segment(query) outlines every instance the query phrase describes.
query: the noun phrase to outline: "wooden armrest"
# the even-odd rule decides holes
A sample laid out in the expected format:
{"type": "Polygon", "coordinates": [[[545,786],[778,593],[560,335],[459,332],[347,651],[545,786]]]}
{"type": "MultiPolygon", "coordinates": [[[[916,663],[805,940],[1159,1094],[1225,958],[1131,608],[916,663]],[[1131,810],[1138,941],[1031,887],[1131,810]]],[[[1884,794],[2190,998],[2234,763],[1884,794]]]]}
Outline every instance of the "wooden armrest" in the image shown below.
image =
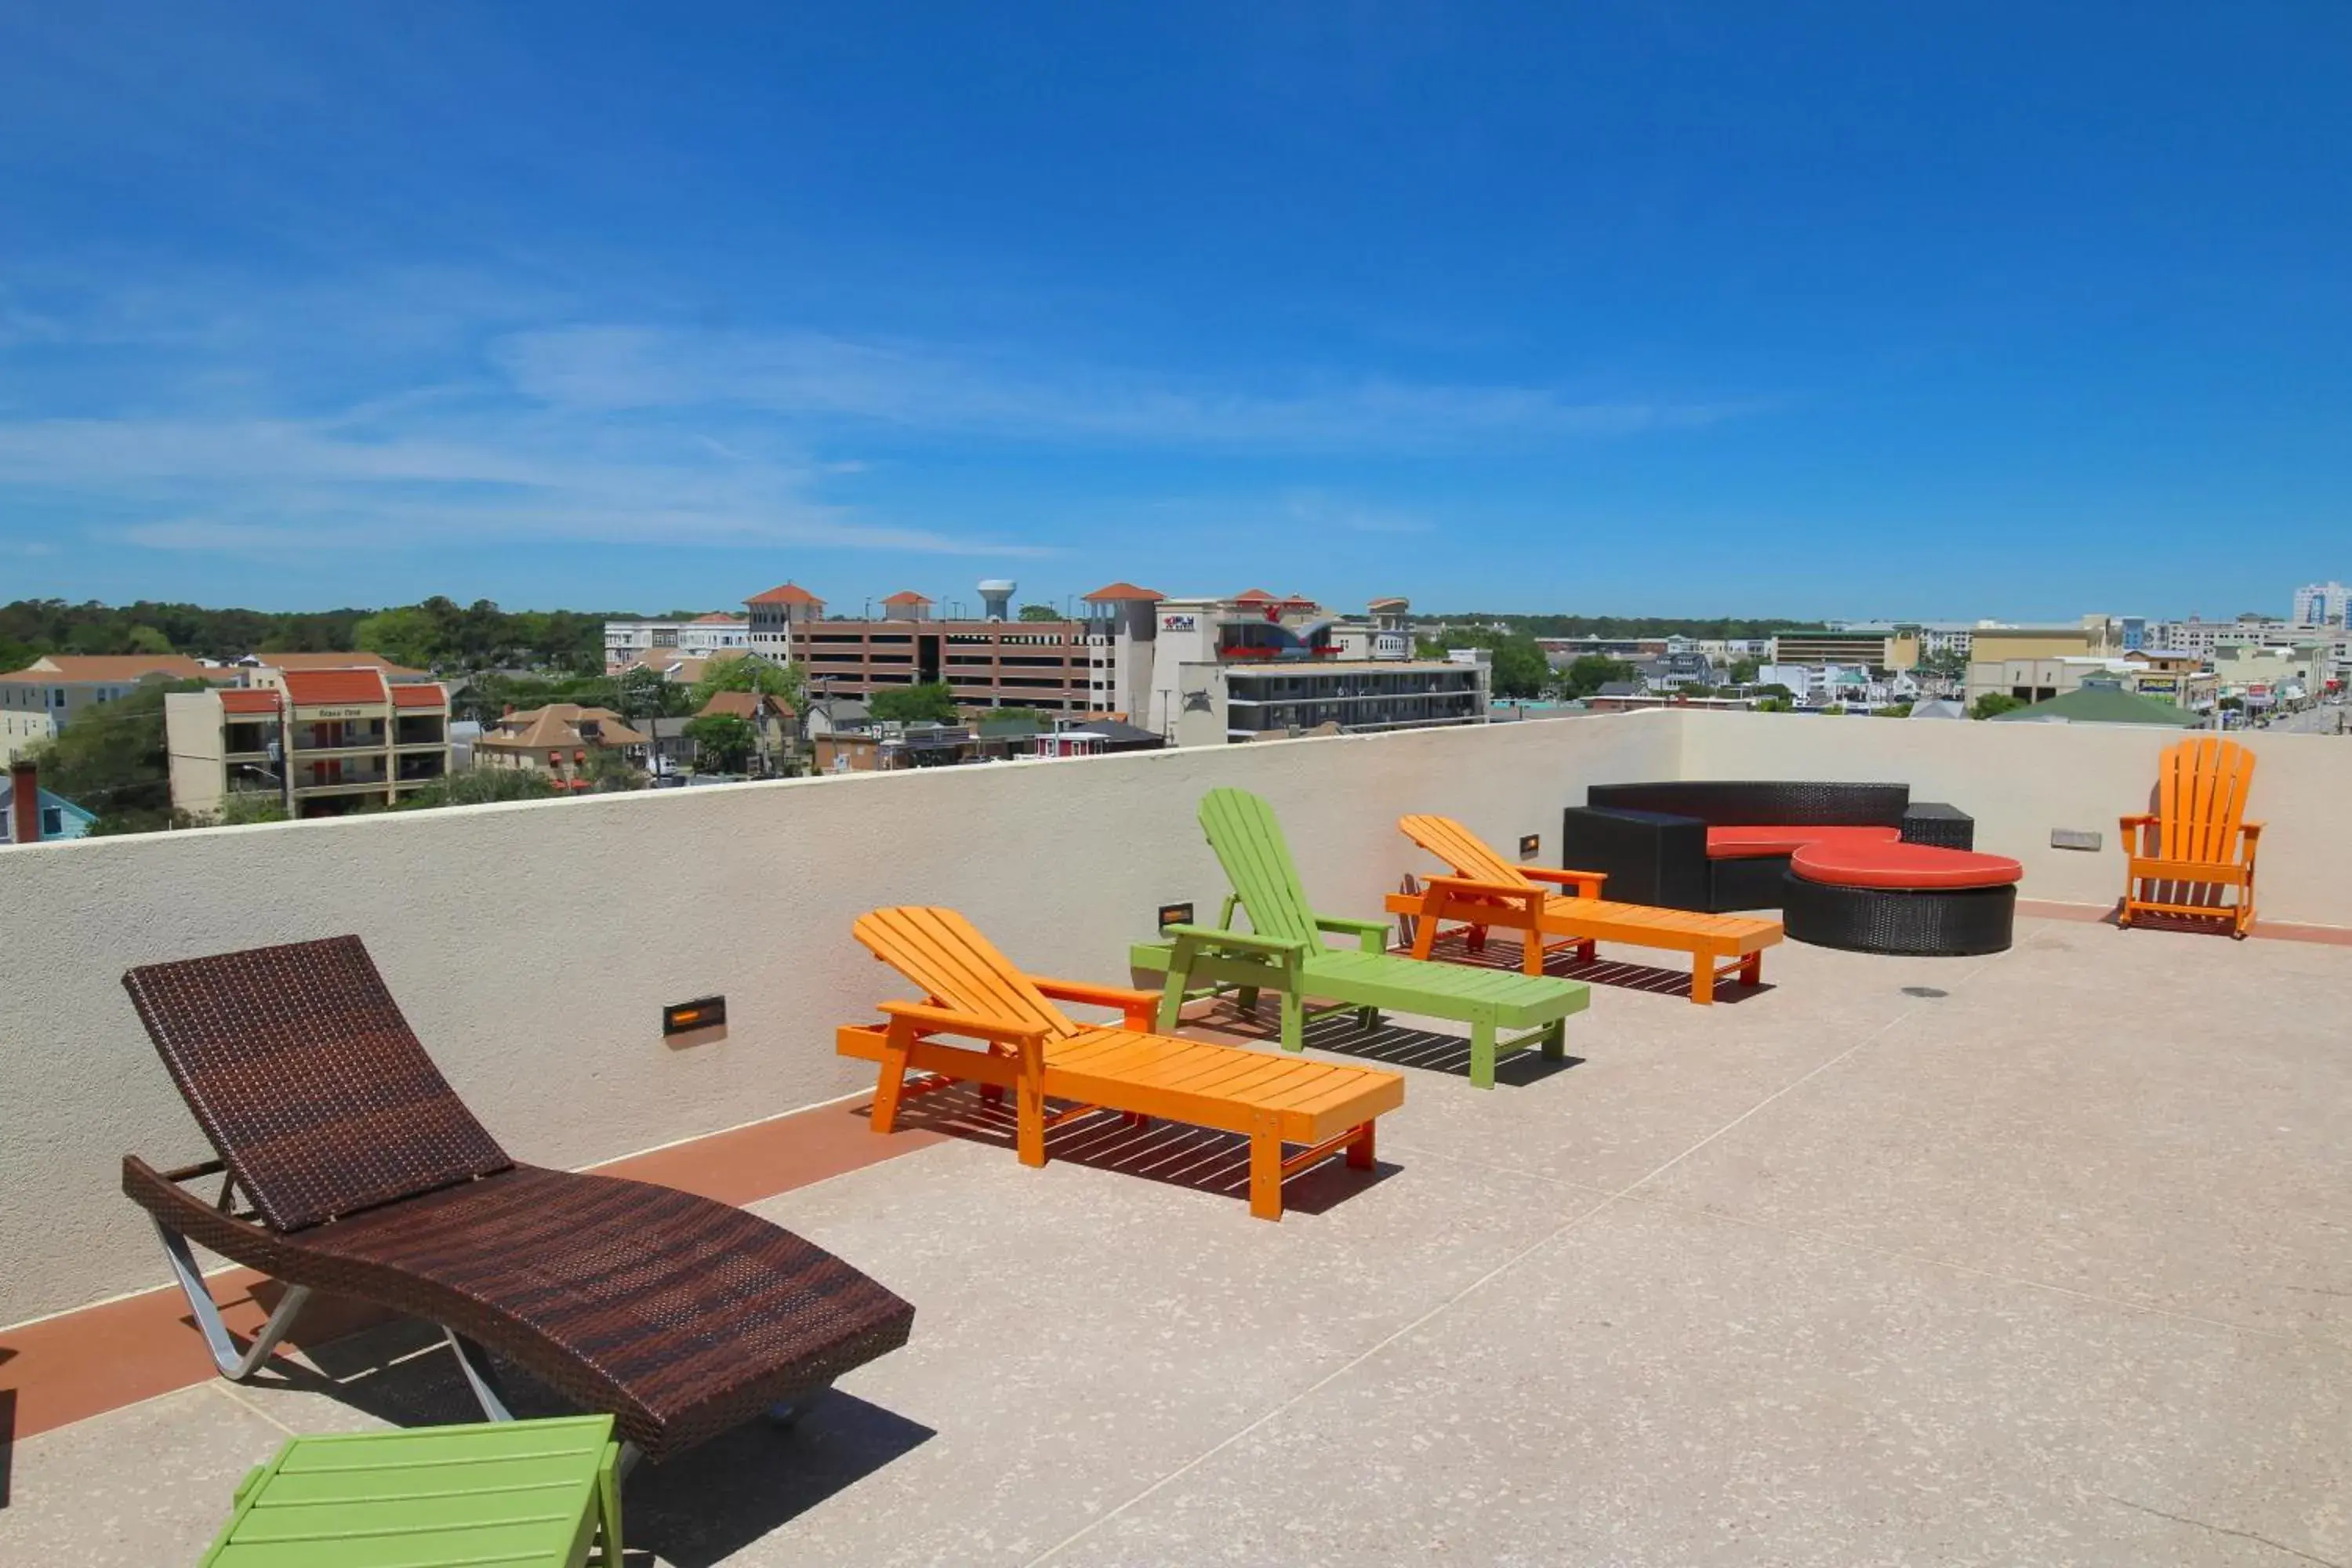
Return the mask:
{"type": "Polygon", "coordinates": [[[1531,880],[1563,885],[1574,884],[1597,889],[1607,880],[1607,873],[1579,869],[1530,867],[1520,868],[1521,874],[1531,880]]]}
{"type": "Polygon", "coordinates": [[[2265,824],[2259,822],[2242,822],[2240,826],[2243,836],[2250,840],[2258,837],[2265,824]]]}
{"type": "Polygon", "coordinates": [[[2159,821],[2158,815],[2146,813],[2123,816],[2120,819],[2121,829],[2127,831],[2135,827],[2150,826],[2159,821]]]}
{"type": "Polygon", "coordinates": [[[1317,914],[1313,918],[1318,931],[1335,934],[1354,935],[1360,952],[1380,952],[1386,951],[1390,928],[1385,921],[1317,914]]]}
{"type": "Polygon", "coordinates": [[[1158,992],[1029,975],[1030,982],[1047,998],[1119,1010],[1127,1027],[1151,1031],[1162,994],[1158,992]]]}
{"type": "Polygon", "coordinates": [[[1272,953],[1292,953],[1305,951],[1307,944],[1296,940],[1190,924],[1179,923],[1161,927],[1161,935],[1193,939],[1208,945],[1222,945],[1272,953]]]}
{"type": "Polygon", "coordinates": [[[1366,931],[1386,932],[1389,924],[1386,921],[1317,914],[1314,918],[1318,929],[1336,933],[1361,934],[1366,931]]]}
{"type": "Polygon", "coordinates": [[[1448,875],[1433,875],[1424,879],[1425,884],[1430,887],[1479,896],[1517,901],[1544,896],[1541,889],[1523,883],[1491,882],[1466,877],[1448,875]]]}
{"type": "Polygon", "coordinates": [[[879,1003],[879,1010],[890,1017],[903,1019],[927,1031],[959,1035],[995,1042],[1017,1045],[1041,1040],[1050,1031],[1045,1025],[1023,1025],[961,1013],[941,1006],[898,1001],[879,1003]]]}

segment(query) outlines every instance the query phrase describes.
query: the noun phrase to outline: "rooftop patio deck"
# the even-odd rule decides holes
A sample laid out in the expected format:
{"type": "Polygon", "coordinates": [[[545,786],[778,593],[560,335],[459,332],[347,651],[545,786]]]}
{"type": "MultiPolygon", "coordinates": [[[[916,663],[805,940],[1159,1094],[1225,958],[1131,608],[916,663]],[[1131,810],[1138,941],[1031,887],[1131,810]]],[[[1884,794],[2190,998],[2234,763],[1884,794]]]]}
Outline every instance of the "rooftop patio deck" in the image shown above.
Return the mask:
{"type": "MultiPolygon", "coordinates": [[[[2265,818],[2263,921],[2252,942],[2100,924],[2123,860],[2052,847],[2053,828],[2103,829],[2145,803],[2162,737],[2087,730],[1662,713],[99,840],[0,852],[0,1563],[188,1562],[226,1515],[236,1481],[288,1434],[474,1417],[452,1358],[425,1331],[393,1322],[314,1343],[248,1385],[213,1380],[143,1219],[118,1186],[122,1153],[174,1164],[204,1151],[117,982],[132,964],[356,931],[449,1080],[519,1159],[573,1168],[603,1163],[742,1204],[840,1254],[917,1306],[913,1341],[856,1373],[790,1432],[753,1425],[633,1477],[626,1496],[634,1563],[2352,1563],[2352,837],[2342,830],[2352,746],[2329,737],[2261,735],[2252,816],[2265,818]],[[1030,968],[1107,982],[1171,900],[1213,911],[1224,882],[1191,818],[1204,788],[1235,784],[1274,802],[1318,905],[1368,915],[1422,858],[1394,826],[1402,812],[1444,810],[1498,845],[1541,833],[1593,782],[1793,777],[1901,781],[1975,814],[1978,846],[2025,863],[2017,945],[1986,959],[1879,959],[1787,943],[1766,954],[1765,984],[1697,1008],[1659,952],[1603,948],[1563,1065],[1514,1058],[1493,1091],[1469,1086],[1465,1042],[1409,1018],[1366,1044],[1342,1017],[1314,1026],[1313,1055],[1396,1065],[1409,1079],[1370,1173],[1324,1166],[1293,1183],[1280,1226],[1249,1219],[1241,1141],[1179,1127],[1069,1123],[1043,1171],[1019,1165],[1003,1120],[958,1091],[915,1100],[897,1137],[875,1139],[859,1118],[873,1069],[835,1057],[830,1029],[909,989],[848,939],[853,916],[888,902],[952,903],[1030,968]],[[666,1043],[658,1005],[719,991],[730,1002],[726,1029],[666,1043]]],[[[1195,1008],[1186,1032],[1272,1047],[1220,1003],[1195,1008]]]]}
{"type": "MultiPolygon", "coordinates": [[[[665,1564],[1320,1562],[2342,1563],[2352,1560],[2352,1069],[2343,1023],[2352,946],[2210,938],[2036,918],[2005,955],[1939,962],[1776,949],[1769,986],[1696,1009],[1669,978],[1626,964],[1572,1030],[1567,1067],[1522,1057],[1496,1091],[1473,1090],[1453,1037],[1392,1026],[1365,1047],[1335,1018],[1318,1042],[1404,1065],[1412,1081],[1370,1175],[1330,1167],[1296,1184],[1283,1225],[1247,1220],[1238,1141],[1180,1130],[1070,1124],[1043,1172],[1013,1162],[1007,1130],[973,1100],[929,1096],[919,1119],[949,1137],[755,1205],[919,1303],[915,1342],[855,1374],[793,1431],[750,1427],[631,1480],[630,1542],[665,1564]]],[[[237,1478],[289,1434],[470,1416],[453,1361],[421,1332],[395,1324],[310,1352],[298,1373],[236,1387],[212,1381],[24,1440],[16,1447],[0,1560],[80,1564],[191,1561],[219,1522],[237,1478]]],[[[1189,1028],[1246,1040],[1243,1022],[1213,1004],[1189,1028]]],[[[853,1119],[854,1100],[807,1116],[853,1119]]]]}

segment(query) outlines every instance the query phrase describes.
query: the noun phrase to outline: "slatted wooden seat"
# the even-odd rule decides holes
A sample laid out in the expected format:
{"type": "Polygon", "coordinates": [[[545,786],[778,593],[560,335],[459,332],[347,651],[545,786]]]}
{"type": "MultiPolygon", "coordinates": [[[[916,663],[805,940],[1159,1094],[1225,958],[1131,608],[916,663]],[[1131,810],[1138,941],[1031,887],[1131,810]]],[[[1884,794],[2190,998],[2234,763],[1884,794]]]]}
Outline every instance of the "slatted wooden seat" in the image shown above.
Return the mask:
{"type": "Polygon", "coordinates": [[[1386,951],[1386,921],[1325,915],[1312,909],[1270,805],[1247,792],[1222,787],[1204,795],[1198,819],[1234,889],[1223,926],[1170,925],[1159,942],[1136,944],[1129,952],[1134,967],[1165,972],[1160,1026],[1171,1029],[1195,981],[1236,990],[1244,1008],[1254,1008],[1261,989],[1276,992],[1281,1005],[1281,1039],[1286,1050],[1303,1051],[1309,997],[1328,999],[1333,1010],[1356,1010],[1368,1030],[1386,1009],[1469,1024],[1472,1084],[1492,1089],[1497,1056],[1538,1045],[1553,1060],[1565,1057],[1565,1018],[1588,1005],[1589,987],[1561,979],[1423,964],[1386,951]],[[1323,941],[1327,933],[1355,938],[1354,949],[1333,949],[1323,941]],[[1230,928],[1235,906],[1247,914],[1250,931],[1230,928]]]}
{"type": "Polygon", "coordinates": [[[887,1026],[847,1025],[836,1031],[840,1054],[881,1064],[871,1122],[877,1132],[891,1131],[903,1098],[952,1081],[977,1081],[990,1098],[1014,1095],[1018,1157],[1034,1167],[1046,1163],[1045,1131],[1059,1121],[1098,1110],[1172,1121],[1246,1135],[1250,1141],[1250,1208],[1258,1218],[1280,1219],[1284,1179],[1338,1154],[1360,1170],[1374,1164],[1374,1118],[1402,1104],[1403,1080],[1397,1073],[1348,1065],[1304,1061],[1151,1032],[1159,994],[1032,976],[1019,970],[956,910],[903,907],[874,910],[853,923],[856,939],[929,994],[925,1003],[884,1002],[887,1026]],[[1055,1000],[1120,1009],[1125,1026],[1089,1026],[1069,1018],[1055,1000]],[[980,1042],[980,1048],[947,1043],[943,1036],[980,1042]],[[930,1076],[909,1085],[910,1071],[930,1076]],[[1070,1102],[1049,1113],[1048,1100],[1070,1102]]]}
{"type": "Polygon", "coordinates": [[[2214,735],[2183,741],[2167,750],[2160,760],[2157,811],[2123,816],[2119,823],[2127,862],[2126,886],[2117,916],[2119,925],[2131,926],[2137,914],[2150,914],[2225,922],[2233,937],[2243,939],[2253,924],[2255,856],[2263,823],[2243,821],[2256,760],[2252,751],[2214,735]]]}
{"type": "Polygon", "coordinates": [[[1468,929],[1472,949],[1482,949],[1489,927],[1520,931],[1523,971],[1539,975],[1547,950],[1572,947],[1580,958],[1591,958],[1599,941],[1688,953],[1692,959],[1692,1001],[1711,1005],[1717,982],[1734,977],[1751,986],[1760,981],[1762,949],[1782,941],[1783,927],[1772,921],[1611,901],[1600,898],[1602,873],[1521,866],[1505,859],[1477,836],[1449,817],[1419,814],[1401,818],[1400,828],[1418,845],[1452,868],[1452,875],[1429,876],[1421,892],[1391,894],[1387,909],[1417,921],[1412,952],[1416,958],[1430,958],[1443,921],[1452,919],[1468,929]],[[1574,897],[1550,890],[1573,886],[1574,897]]]}

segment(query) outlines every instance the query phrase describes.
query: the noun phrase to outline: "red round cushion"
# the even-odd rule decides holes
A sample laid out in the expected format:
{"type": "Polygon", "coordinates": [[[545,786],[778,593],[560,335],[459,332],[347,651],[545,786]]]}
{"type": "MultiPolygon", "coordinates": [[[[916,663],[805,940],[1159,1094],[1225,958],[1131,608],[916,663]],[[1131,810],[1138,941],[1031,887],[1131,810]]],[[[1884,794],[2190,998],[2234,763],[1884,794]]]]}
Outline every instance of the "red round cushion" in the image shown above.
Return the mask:
{"type": "Polygon", "coordinates": [[[1909,843],[1854,843],[1850,841],[1809,844],[1793,852],[1790,864],[1793,873],[1811,881],[1838,886],[1907,889],[1987,888],[2016,883],[2023,874],[2020,862],[2008,858],[1909,843]]]}

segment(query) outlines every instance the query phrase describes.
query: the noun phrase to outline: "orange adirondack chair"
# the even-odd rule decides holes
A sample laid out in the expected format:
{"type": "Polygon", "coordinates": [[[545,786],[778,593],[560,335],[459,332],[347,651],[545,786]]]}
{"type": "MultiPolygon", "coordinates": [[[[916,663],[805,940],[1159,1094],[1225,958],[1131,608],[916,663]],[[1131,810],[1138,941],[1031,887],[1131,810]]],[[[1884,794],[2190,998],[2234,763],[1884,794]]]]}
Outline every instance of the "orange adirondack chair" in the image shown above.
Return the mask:
{"type": "Polygon", "coordinates": [[[1782,941],[1781,923],[1750,917],[1687,911],[1606,900],[1601,895],[1604,874],[1510,863],[1457,821],[1438,815],[1412,815],[1399,820],[1402,832],[1451,868],[1453,874],[1428,876],[1423,892],[1389,895],[1387,910],[1417,920],[1412,956],[1429,959],[1444,919],[1467,926],[1473,950],[1483,948],[1488,926],[1521,932],[1523,971],[1540,974],[1547,947],[1571,947],[1588,960],[1601,940],[1686,953],[1693,963],[1691,998],[1699,1005],[1712,1004],[1717,982],[1732,977],[1752,986],[1761,980],[1761,950],[1782,941]],[[1573,897],[1552,891],[1554,888],[1574,888],[1573,897]]]}
{"type": "Polygon", "coordinates": [[[2116,920],[2126,927],[2141,913],[2229,921],[2232,936],[2242,940],[2254,921],[2254,858],[2263,824],[2242,820],[2255,766],[2255,754],[2240,744],[2210,735],[2186,740],[2166,751],[2160,763],[2157,811],[2120,818],[2127,865],[2126,885],[2116,920]]]}
{"type": "Polygon", "coordinates": [[[877,1133],[890,1131],[902,1099],[959,1079],[978,1082],[991,1100],[1010,1089],[1015,1098],[1017,1152],[1025,1165],[1046,1164],[1045,1132],[1056,1123],[1099,1110],[1245,1133],[1250,1141],[1250,1209],[1257,1218],[1280,1219],[1284,1179],[1340,1153],[1351,1168],[1372,1168],[1375,1117],[1402,1105],[1403,1079],[1392,1071],[1285,1057],[1150,1032],[1161,993],[1042,978],[1019,971],[956,910],[903,906],[869,911],[852,926],[856,940],[929,994],[926,1003],[883,1002],[887,1026],[843,1025],[836,1033],[839,1054],[881,1064],[871,1122],[877,1133]],[[1086,1025],[1070,1019],[1051,999],[1120,1009],[1124,1026],[1086,1025]],[[982,1042],[982,1048],[944,1043],[940,1036],[982,1042]],[[1049,1115],[1047,1100],[1075,1102],[1049,1115]],[[909,1071],[931,1075],[909,1086],[909,1071]],[[1307,1145],[1286,1157],[1285,1144],[1307,1145]]]}

